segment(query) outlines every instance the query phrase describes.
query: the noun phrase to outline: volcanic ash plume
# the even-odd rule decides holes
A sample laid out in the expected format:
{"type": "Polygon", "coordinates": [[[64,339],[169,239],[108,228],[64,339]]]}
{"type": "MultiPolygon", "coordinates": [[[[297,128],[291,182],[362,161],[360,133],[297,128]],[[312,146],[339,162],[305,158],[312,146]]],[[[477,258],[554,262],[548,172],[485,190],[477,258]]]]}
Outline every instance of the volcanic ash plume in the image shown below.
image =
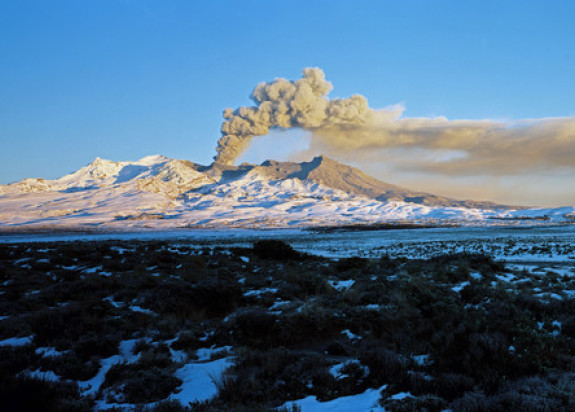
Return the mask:
{"type": "Polygon", "coordinates": [[[281,78],[269,83],[261,83],[256,87],[251,96],[256,105],[251,107],[241,107],[235,110],[225,109],[223,115],[225,119],[221,127],[222,137],[218,140],[216,162],[227,164],[232,164],[239,155],[248,147],[251,140],[254,136],[266,135],[272,127],[286,128],[299,127],[311,131],[327,127],[334,128],[345,125],[357,125],[366,123],[373,115],[373,111],[369,107],[366,99],[360,95],[354,95],[349,98],[331,100],[326,96],[332,88],[331,83],[325,80],[324,72],[318,68],[305,68],[301,80],[291,81],[281,78]]]}
{"type": "Polygon", "coordinates": [[[298,127],[311,132],[309,154],[325,154],[343,160],[384,163],[398,170],[416,170],[446,175],[511,175],[537,171],[568,168],[571,174],[575,168],[575,117],[509,121],[477,120],[449,120],[443,117],[429,118],[412,118],[403,116],[403,107],[399,105],[377,110],[370,109],[364,96],[354,95],[350,98],[330,100],[327,96],[333,85],[325,80],[323,71],[318,68],[308,68],[303,71],[303,77],[295,81],[277,79],[270,83],[261,83],[254,90],[252,96],[256,106],[223,111],[225,120],[221,128],[222,136],[218,142],[216,162],[231,164],[247,148],[253,136],[266,135],[272,127],[298,127]]]}

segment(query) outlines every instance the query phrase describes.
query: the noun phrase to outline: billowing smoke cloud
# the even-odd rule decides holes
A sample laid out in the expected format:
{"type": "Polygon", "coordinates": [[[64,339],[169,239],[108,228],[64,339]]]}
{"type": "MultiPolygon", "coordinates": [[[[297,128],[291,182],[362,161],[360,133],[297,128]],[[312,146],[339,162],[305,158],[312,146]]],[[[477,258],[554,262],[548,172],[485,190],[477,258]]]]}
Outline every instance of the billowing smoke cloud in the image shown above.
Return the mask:
{"type": "Polygon", "coordinates": [[[249,145],[253,136],[266,135],[272,127],[290,128],[298,127],[312,132],[311,151],[315,154],[322,153],[355,162],[385,160],[390,158],[390,154],[402,150],[406,169],[428,171],[441,174],[490,175],[509,175],[564,167],[575,168],[575,118],[559,118],[508,122],[459,120],[451,121],[444,118],[404,118],[402,106],[379,110],[370,109],[364,96],[356,95],[349,98],[330,100],[327,96],[332,87],[319,68],[306,68],[300,80],[277,79],[272,82],[259,84],[251,96],[257,106],[240,108],[234,111],[227,109],[224,113],[225,121],[222,126],[222,136],[218,142],[216,161],[231,164],[249,145]]]}
{"type": "Polygon", "coordinates": [[[362,95],[355,95],[346,99],[336,99],[330,100],[326,97],[332,88],[331,83],[325,80],[325,76],[322,70],[318,68],[305,68],[303,72],[303,77],[295,82],[284,79],[277,79],[270,83],[260,83],[252,93],[252,98],[257,105],[252,107],[241,107],[236,110],[226,109],[223,116],[226,120],[221,127],[222,136],[218,142],[216,162],[231,164],[248,147],[251,140],[254,136],[266,135],[272,127],[288,128],[297,127],[309,130],[313,130],[341,125],[365,124],[372,115],[372,111],[368,106],[367,100],[362,95]]]}

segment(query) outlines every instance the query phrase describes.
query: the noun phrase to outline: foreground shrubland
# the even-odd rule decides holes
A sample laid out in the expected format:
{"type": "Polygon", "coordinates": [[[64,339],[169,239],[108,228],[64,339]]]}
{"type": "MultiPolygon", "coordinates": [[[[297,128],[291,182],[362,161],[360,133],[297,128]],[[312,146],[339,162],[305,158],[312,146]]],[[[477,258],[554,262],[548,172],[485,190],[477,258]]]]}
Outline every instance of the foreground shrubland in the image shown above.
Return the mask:
{"type": "Polygon", "coordinates": [[[514,410],[546,411],[575,409],[575,279],[554,272],[536,274],[511,270],[483,255],[453,254],[422,260],[384,258],[331,260],[302,254],[278,240],[256,242],[252,248],[221,249],[196,247],[193,243],[145,242],[91,242],[0,245],[0,403],[4,410],[36,410],[77,411],[97,409],[136,410],[242,410],[298,409],[288,402],[313,396],[318,403],[377,390],[379,406],[392,411],[424,410],[485,411],[514,410]]]}

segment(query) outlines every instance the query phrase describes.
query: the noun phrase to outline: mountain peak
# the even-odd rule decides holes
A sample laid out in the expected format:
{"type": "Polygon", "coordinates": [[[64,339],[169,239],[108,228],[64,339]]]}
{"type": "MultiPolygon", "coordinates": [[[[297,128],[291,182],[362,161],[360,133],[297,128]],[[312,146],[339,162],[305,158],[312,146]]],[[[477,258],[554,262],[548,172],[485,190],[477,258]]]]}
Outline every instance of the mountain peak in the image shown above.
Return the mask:
{"type": "Polygon", "coordinates": [[[316,168],[320,166],[325,167],[344,167],[349,168],[350,166],[343,164],[324,155],[319,155],[314,157],[311,161],[306,162],[302,162],[302,164],[308,165],[309,167],[316,168]]]}
{"type": "Polygon", "coordinates": [[[98,157],[96,157],[92,162],[87,165],[90,166],[99,166],[112,163],[116,163],[110,160],[98,157]]]}
{"type": "Polygon", "coordinates": [[[292,162],[279,162],[271,160],[267,160],[253,169],[270,180],[280,180],[294,178],[315,182],[327,187],[334,188],[350,194],[364,196],[381,201],[401,201],[431,206],[481,208],[491,209],[495,207],[506,207],[485,202],[462,201],[443,197],[427,193],[417,192],[378,180],[355,167],[343,164],[324,155],[318,155],[309,161],[300,163],[292,162]]]}
{"type": "Polygon", "coordinates": [[[161,163],[171,160],[171,159],[165,156],[160,154],[155,154],[157,155],[152,155],[146,156],[142,158],[135,162],[135,164],[143,166],[150,166],[161,163]]]}
{"type": "Polygon", "coordinates": [[[300,163],[294,162],[286,162],[278,161],[271,159],[267,159],[258,166],[265,167],[271,167],[284,166],[290,164],[298,164],[303,166],[307,166],[311,168],[317,167],[323,164],[325,165],[328,164],[339,165],[346,166],[324,155],[318,155],[309,161],[305,161],[300,163]]]}
{"type": "Polygon", "coordinates": [[[325,162],[340,163],[332,159],[325,155],[321,154],[322,155],[315,156],[312,160],[312,162],[325,162]]]}

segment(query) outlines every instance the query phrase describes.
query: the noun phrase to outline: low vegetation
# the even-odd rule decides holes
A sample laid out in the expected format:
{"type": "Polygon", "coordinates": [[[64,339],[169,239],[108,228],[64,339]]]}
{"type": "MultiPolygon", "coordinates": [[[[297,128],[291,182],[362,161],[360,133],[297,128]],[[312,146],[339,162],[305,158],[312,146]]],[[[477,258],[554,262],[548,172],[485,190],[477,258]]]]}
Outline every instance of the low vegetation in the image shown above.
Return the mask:
{"type": "Polygon", "coordinates": [[[575,410],[575,278],[557,273],[536,274],[510,269],[483,254],[448,254],[427,259],[381,258],[326,259],[303,254],[282,241],[258,241],[250,248],[201,247],[185,241],[113,241],[0,245],[0,403],[4,410],[82,411],[95,409],[233,411],[270,410],[311,395],[322,402],[375,389],[380,390],[380,405],[391,411],[429,410],[480,411],[520,410],[552,411],[575,410]],[[186,364],[207,362],[219,358],[231,359],[231,366],[222,374],[211,377],[216,389],[213,397],[180,403],[176,398],[185,380],[180,371],[186,364]]]}

